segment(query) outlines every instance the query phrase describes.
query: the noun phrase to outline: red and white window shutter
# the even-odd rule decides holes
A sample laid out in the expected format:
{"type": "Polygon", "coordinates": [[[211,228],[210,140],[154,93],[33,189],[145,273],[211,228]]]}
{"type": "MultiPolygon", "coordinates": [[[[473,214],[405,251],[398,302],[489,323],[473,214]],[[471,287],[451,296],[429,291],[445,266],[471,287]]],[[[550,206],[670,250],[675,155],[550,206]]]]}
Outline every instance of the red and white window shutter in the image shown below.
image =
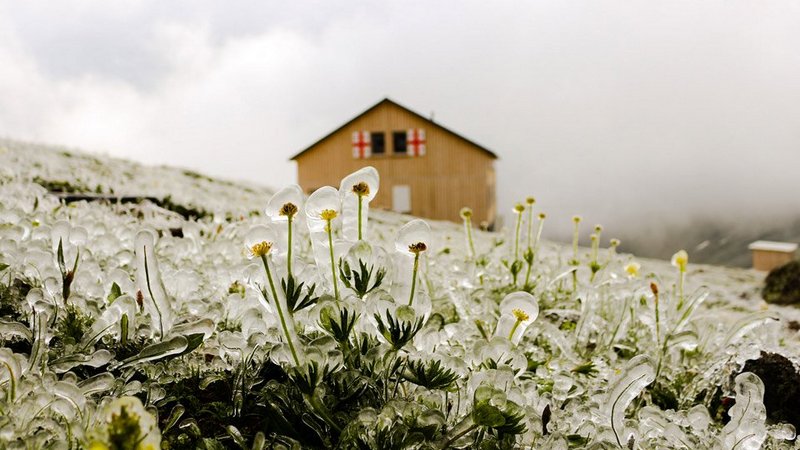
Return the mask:
{"type": "Polygon", "coordinates": [[[356,131],[352,133],[352,143],[353,157],[357,159],[363,159],[371,156],[371,143],[370,132],[366,131],[356,131]]]}
{"type": "Polygon", "coordinates": [[[410,156],[422,156],[426,154],[426,137],[424,129],[409,129],[407,132],[406,146],[407,144],[407,154],[410,156]]]}

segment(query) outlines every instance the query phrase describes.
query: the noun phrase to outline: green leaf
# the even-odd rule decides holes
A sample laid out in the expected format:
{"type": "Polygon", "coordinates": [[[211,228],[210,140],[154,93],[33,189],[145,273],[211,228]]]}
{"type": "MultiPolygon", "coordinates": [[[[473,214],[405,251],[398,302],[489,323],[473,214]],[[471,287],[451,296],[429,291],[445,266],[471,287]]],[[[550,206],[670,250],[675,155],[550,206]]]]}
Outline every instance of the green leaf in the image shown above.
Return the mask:
{"type": "Polygon", "coordinates": [[[489,427],[499,427],[505,424],[505,419],[503,413],[498,408],[491,405],[486,402],[482,402],[476,405],[472,413],[473,419],[474,422],[479,425],[489,427]]]}
{"type": "Polygon", "coordinates": [[[119,286],[115,281],[112,285],[111,290],[107,298],[108,301],[110,305],[111,304],[118,298],[123,295],[119,286]]]}

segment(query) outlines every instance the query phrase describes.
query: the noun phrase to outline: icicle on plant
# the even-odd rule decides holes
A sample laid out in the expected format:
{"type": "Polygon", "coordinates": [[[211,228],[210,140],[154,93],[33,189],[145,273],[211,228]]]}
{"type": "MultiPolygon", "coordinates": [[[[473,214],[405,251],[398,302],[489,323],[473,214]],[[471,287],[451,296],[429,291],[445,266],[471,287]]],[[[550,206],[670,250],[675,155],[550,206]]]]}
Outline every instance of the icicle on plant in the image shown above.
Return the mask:
{"type": "Polygon", "coordinates": [[[293,237],[294,231],[293,226],[302,209],[303,195],[302,189],[297,185],[290,185],[274,193],[268,202],[265,213],[274,223],[279,224],[286,221],[287,244],[285,248],[287,259],[287,278],[291,279],[293,275],[292,269],[293,257],[293,237]]]}
{"type": "Polygon", "coordinates": [[[276,279],[278,275],[272,261],[271,254],[277,234],[274,229],[269,226],[256,226],[247,234],[246,241],[251,258],[259,259],[263,265],[266,277],[267,284],[259,288],[262,294],[277,315],[280,327],[291,357],[290,363],[298,367],[301,363],[302,349],[298,347],[299,341],[295,328],[295,323],[284,293],[281,289],[276,289],[276,279]]]}
{"type": "Polygon", "coordinates": [[[723,447],[732,450],[759,450],[767,437],[766,418],[766,409],[763,402],[764,394],[764,385],[760,378],[751,372],[745,372],[738,375],[735,379],[735,403],[728,412],[730,420],[723,429],[721,439],[723,447]]]}
{"type": "Polygon", "coordinates": [[[135,238],[135,250],[137,261],[136,282],[139,290],[147,301],[145,305],[151,317],[151,327],[159,332],[159,339],[164,339],[169,332],[173,322],[173,313],[168,296],[164,287],[154,249],[156,244],[156,233],[149,229],[143,229],[138,232],[135,238]]]}
{"type": "Polygon", "coordinates": [[[532,248],[533,243],[532,242],[532,235],[533,213],[533,206],[535,203],[535,197],[527,197],[525,202],[527,206],[528,215],[527,220],[527,234],[526,245],[528,249],[532,248]]]}
{"type": "Polygon", "coordinates": [[[609,242],[608,254],[607,255],[606,264],[607,264],[611,263],[614,257],[617,253],[617,249],[621,243],[620,239],[615,238],[611,238],[609,242]]]}
{"type": "Polygon", "coordinates": [[[520,235],[521,231],[522,215],[525,209],[524,205],[520,203],[517,203],[512,210],[516,215],[514,233],[514,237],[513,258],[507,266],[512,276],[512,285],[516,286],[519,273],[522,269],[522,260],[519,259],[520,235]]]}
{"type": "Polygon", "coordinates": [[[670,263],[678,269],[678,301],[677,310],[681,310],[684,302],[684,289],[685,275],[688,262],[688,253],[684,250],[680,250],[673,255],[670,263]]]}
{"type": "Polygon", "coordinates": [[[582,219],[580,216],[576,215],[572,217],[572,219],[574,225],[573,232],[573,242],[572,240],[573,257],[569,264],[576,267],[572,272],[573,291],[577,291],[577,268],[580,263],[578,251],[579,237],[579,225],[582,219]]]}
{"type": "Polygon", "coordinates": [[[610,425],[619,447],[624,449],[633,435],[634,431],[630,429],[626,430],[624,424],[625,412],[635,398],[650,384],[655,380],[655,368],[651,359],[646,355],[638,355],[630,360],[620,375],[612,384],[604,408],[605,414],[610,420],[610,425]]]}
{"type": "Polygon", "coordinates": [[[334,226],[339,222],[341,203],[338,190],[328,185],[317,190],[309,196],[306,206],[307,223],[312,243],[312,249],[317,267],[321,275],[328,283],[337,302],[340,300],[334,242],[334,226]]]}
{"type": "Polygon", "coordinates": [[[524,287],[529,290],[531,289],[530,280],[533,264],[537,255],[543,229],[544,221],[546,217],[546,213],[542,212],[538,214],[538,222],[537,231],[533,242],[526,253],[525,258],[528,265],[526,275],[524,287]]]}
{"type": "Polygon", "coordinates": [[[339,192],[342,204],[343,224],[343,237],[350,242],[365,239],[367,229],[369,203],[377,194],[379,187],[379,175],[375,167],[367,166],[345,177],[341,182],[339,192]]]}
{"type": "Polygon", "coordinates": [[[500,313],[497,326],[495,331],[495,335],[507,339],[516,345],[520,342],[528,326],[535,321],[538,316],[539,310],[538,302],[530,293],[523,291],[518,291],[506,295],[501,302],[499,307],[500,313]]]}
{"type": "Polygon", "coordinates": [[[269,201],[266,209],[266,213],[276,227],[286,222],[286,238],[285,253],[282,246],[280,251],[286,255],[286,277],[280,279],[281,287],[287,299],[287,304],[291,311],[298,311],[315,304],[318,298],[313,295],[317,285],[306,285],[306,282],[298,282],[293,271],[294,236],[299,230],[296,226],[301,217],[303,197],[301,188],[296,185],[291,185],[276,192],[269,201]]]}
{"type": "Polygon", "coordinates": [[[602,268],[598,261],[599,251],[599,245],[602,229],[602,225],[596,225],[594,229],[594,233],[590,236],[591,242],[591,256],[589,266],[591,273],[590,277],[590,281],[593,281],[595,277],[597,272],[602,268]]]}
{"type": "Polygon", "coordinates": [[[408,306],[412,306],[417,288],[417,281],[419,269],[419,261],[422,253],[426,251],[430,242],[430,227],[424,220],[416,219],[409,222],[399,229],[395,245],[399,253],[413,257],[413,264],[411,276],[411,287],[409,297],[408,306]]]}
{"type": "Polygon", "coordinates": [[[473,215],[473,210],[467,207],[463,207],[460,211],[460,216],[463,220],[466,240],[467,246],[469,253],[469,258],[474,260],[476,258],[476,254],[472,234],[472,226],[471,219],[473,215]]]}

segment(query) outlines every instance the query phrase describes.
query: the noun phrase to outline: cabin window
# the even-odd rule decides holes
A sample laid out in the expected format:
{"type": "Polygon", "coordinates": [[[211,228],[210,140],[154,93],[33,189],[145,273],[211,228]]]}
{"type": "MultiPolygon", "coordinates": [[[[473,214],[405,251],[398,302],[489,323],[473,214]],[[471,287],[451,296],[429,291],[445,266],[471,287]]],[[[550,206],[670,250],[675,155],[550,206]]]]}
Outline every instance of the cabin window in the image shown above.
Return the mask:
{"type": "Polygon", "coordinates": [[[407,133],[404,129],[404,131],[397,131],[393,132],[393,141],[394,153],[407,154],[407,133]]]}
{"type": "Polygon", "coordinates": [[[371,153],[375,155],[381,155],[385,154],[385,134],[382,132],[372,132],[370,136],[371,142],[371,153]]]}

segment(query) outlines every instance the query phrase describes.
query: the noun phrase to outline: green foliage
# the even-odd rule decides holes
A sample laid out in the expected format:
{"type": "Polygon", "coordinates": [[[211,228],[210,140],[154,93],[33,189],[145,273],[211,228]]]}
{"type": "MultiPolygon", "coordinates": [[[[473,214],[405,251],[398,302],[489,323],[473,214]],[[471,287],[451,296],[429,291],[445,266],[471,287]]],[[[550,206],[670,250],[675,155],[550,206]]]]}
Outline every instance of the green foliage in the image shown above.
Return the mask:
{"type": "Polygon", "coordinates": [[[72,305],[68,305],[65,310],[63,315],[57,326],[57,337],[65,344],[74,345],[82,340],[85,334],[94,322],[94,318],[91,315],[85,314],[78,308],[72,305]]]}
{"type": "Polygon", "coordinates": [[[119,285],[115,282],[112,285],[109,295],[107,296],[107,300],[109,304],[113,303],[116,299],[123,295],[123,294],[119,285]]]}
{"type": "Polygon", "coordinates": [[[411,309],[406,306],[400,306],[397,310],[397,318],[387,311],[386,314],[386,323],[383,319],[380,314],[376,313],[374,317],[377,323],[378,330],[385,339],[396,349],[400,349],[410,342],[423,326],[423,318],[417,318],[414,314],[412,310],[410,314],[404,313],[405,309],[411,309]]]}
{"type": "Polygon", "coordinates": [[[297,283],[293,275],[289,275],[286,279],[281,279],[281,285],[286,297],[288,307],[292,312],[296,312],[314,305],[318,302],[319,297],[313,295],[316,288],[316,284],[306,287],[304,294],[303,291],[305,284],[304,282],[297,283]]]}
{"type": "Polygon", "coordinates": [[[386,268],[380,267],[376,270],[374,265],[369,266],[363,261],[359,259],[359,266],[358,270],[353,270],[345,259],[340,259],[339,264],[339,276],[344,285],[348,288],[354,291],[359,298],[363,298],[365,295],[381,286],[383,280],[386,274],[386,268]]]}
{"type": "Polygon", "coordinates": [[[442,366],[441,360],[411,360],[406,363],[405,368],[402,374],[403,379],[415,384],[431,389],[447,390],[451,388],[456,381],[460,378],[459,375],[450,369],[442,366]]]}

